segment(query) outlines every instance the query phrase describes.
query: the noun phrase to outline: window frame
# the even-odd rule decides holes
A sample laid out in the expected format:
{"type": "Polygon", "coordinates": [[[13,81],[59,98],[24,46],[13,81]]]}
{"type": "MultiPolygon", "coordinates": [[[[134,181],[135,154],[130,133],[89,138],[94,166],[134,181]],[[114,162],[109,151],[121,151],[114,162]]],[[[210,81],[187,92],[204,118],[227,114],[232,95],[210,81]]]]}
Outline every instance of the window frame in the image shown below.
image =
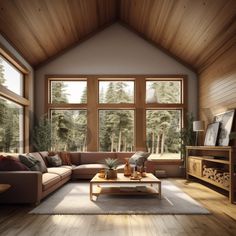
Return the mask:
{"type": "Polygon", "coordinates": [[[30,124],[29,115],[30,109],[29,107],[31,104],[29,100],[30,94],[29,88],[30,82],[32,79],[32,75],[31,75],[29,70],[16,58],[5,46],[0,43],[0,55],[11,65],[18,71],[21,73],[22,77],[22,96],[17,94],[10,90],[6,87],[2,85],[0,85],[0,96],[23,107],[23,125],[22,129],[23,131],[23,137],[22,152],[29,152],[30,150],[30,144],[29,140],[30,140],[29,136],[30,124]]]}
{"type": "MultiPolygon", "coordinates": [[[[146,110],[151,109],[182,109],[182,122],[184,127],[188,104],[187,103],[187,76],[182,74],[158,75],[137,75],[133,74],[129,75],[90,75],[78,74],[76,75],[45,75],[45,81],[46,87],[45,92],[46,96],[45,101],[45,113],[52,109],[87,109],[88,118],[87,119],[88,133],[89,137],[88,138],[89,142],[87,145],[87,151],[99,151],[99,110],[106,110],[129,109],[134,110],[134,134],[135,138],[134,142],[136,151],[142,150],[146,150],[146,110]],[[87,83],[87,104],[48,104],[49,89],[49,80],[70,80],[68,79],[77,80],[86,77],[87,83]],[[171,103],[167,104],[150,103],[146,103],[146,81],[154,81],[159,79],[172,81],[173,80],[180,80],[182,89],[182,104],[171,103]],[[134,81],[134,103],[119,103],[113,104],[103,103],[99,103],[99,81],[134,81]]],[[[181,160],[173,160],[173,163],[179,162],[181,160]]]]}

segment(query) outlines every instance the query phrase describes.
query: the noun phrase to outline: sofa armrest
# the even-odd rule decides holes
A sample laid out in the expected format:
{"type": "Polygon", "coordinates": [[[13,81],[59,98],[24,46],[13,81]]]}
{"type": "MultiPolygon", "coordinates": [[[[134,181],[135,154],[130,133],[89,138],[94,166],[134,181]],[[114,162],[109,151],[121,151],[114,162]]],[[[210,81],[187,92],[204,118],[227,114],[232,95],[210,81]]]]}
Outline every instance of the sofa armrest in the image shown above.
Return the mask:
{"type": "Polygon", "coordinates": [[[0,171],[0,183],[5,184],[9,184],[12,186],[7,191],[1,194],[0,195],[0,203],[37,203],[40,201],[42,194],[42,173],[37,171],[0,171]]]}

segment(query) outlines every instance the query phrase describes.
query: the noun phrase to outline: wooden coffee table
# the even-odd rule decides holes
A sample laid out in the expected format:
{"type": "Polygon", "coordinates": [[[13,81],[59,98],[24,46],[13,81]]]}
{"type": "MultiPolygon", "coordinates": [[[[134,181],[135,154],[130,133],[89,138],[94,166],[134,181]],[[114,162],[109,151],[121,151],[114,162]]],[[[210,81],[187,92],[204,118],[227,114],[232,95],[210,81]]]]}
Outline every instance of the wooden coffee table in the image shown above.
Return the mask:
{"type": "Polygon", "coordinates": [[[131,180],[130,177],[125,177],[123,173],[118,173],[117,175],[117,179],[109,179],[100,178],[97,173],[92,179],[90,182],[90,200],[93,201],[93,196],[97,197],[101,194],[120,195],[128,195],[132,194],[139,195],[158,195],[159,199],[161,199],[161,181],[152,174],[147,172],[146,176],[139,180],[131,180]]]}

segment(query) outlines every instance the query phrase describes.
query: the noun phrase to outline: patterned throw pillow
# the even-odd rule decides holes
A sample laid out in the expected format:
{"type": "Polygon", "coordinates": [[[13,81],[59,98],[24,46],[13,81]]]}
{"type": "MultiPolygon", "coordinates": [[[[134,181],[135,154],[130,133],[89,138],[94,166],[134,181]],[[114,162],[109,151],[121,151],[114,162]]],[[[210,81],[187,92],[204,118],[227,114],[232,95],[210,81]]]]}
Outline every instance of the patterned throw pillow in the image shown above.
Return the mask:
{"type": "Polygon", "coordinates": [[[133,156],[130,157],[129,162],[131,164],[140,166],[144,166],[145,161],[146,161],[150,154],[151,153],[140,151],[136,152],[133,156]]]}
{"type": "Polygon", "coordinates": [[[38,160],[34,157],[28,154],[24,155],[19,155],[19,158],[21,162],[22,163],[27,166],[30,170],[35,171],[39,171],[43,173],[43,169],[40,161],[38,160]]]}
{"type": "Polygon", "coordinates": [[[11,156],[2,156],[1,154],[0,159],[0,171],[29,171],[29,168],[22,163],[18,160],[15,158],[11,156]]]}
{"type": "Polygon", "coordinates": [[[58,167],[62,165],[62,161],[60,157],[59,158],[58,154],[57,154],[53,156],[49,156],[48,155],[47,160],[49,164],[49,166],[54,167],[58,167]]]}

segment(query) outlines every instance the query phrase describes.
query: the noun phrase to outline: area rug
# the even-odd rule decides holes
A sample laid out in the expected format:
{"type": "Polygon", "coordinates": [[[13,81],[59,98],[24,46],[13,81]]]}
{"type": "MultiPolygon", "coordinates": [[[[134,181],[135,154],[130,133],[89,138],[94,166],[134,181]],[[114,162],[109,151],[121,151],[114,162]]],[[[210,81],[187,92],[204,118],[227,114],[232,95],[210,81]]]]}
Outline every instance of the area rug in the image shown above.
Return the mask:
{"type": "Polygon", "coordinates": [[[90,201],[89,194],[89,183],[68,183],[40,203],[41,204],[28,213],[33,214],[65,215],[87,215],[122,214],[126,215],[131,214],[209,214],[210,212],[176,186],[167,180],[162,180],[162,197],[161,201],[157,196],[114,195],[100,195],[96,201],[90,201]]]}

